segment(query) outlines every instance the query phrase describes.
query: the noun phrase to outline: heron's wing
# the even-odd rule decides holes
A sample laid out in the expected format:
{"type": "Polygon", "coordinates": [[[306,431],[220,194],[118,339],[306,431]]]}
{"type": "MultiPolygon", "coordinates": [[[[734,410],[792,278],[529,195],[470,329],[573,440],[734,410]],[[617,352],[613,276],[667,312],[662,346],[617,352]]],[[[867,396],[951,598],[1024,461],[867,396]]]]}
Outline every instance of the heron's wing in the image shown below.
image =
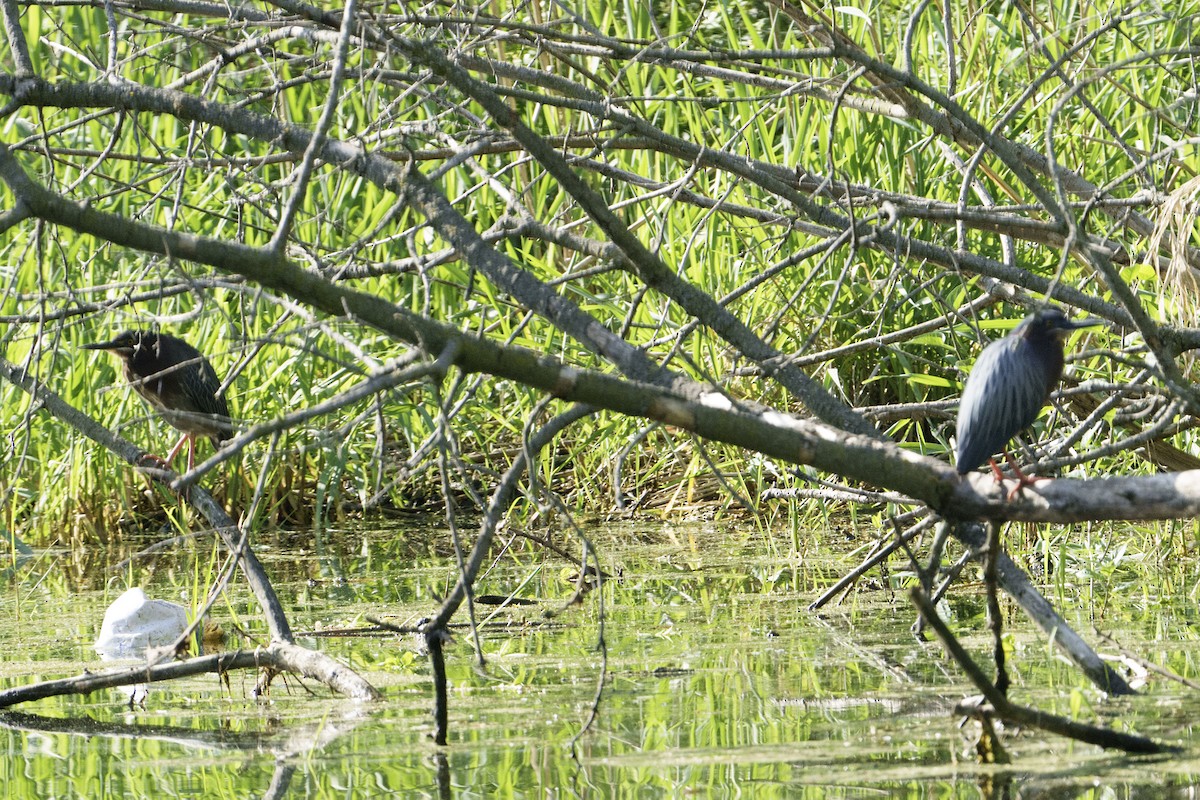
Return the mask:
{"type": "Polygon", "coordinates": [[[194,370],[193,374],[196,379],[195,383],[188,382],[189,398],[196,410],[201,413],[229,417],[229,409],[224,394],[217,394],[221,387],[221,383],[209,361],[202,357],[201,361],[194,365],[190,365],[188,369],[194,370]]]}
{"type": "Polygon", "coordinates": [[[210,363],[201,356],[201,361],[186,367],[188,380],[184,381],[183,390],[187,393],[189,418],[187,424],[193,432],[202,433],[210,436],[216,447],[234,435],[234,429],[227,401],[223,393],[217,394],[221,387],[221,383],[210,363]]]}
{"type": "Polygon", "coordinates": [[[991,344],[983,351],[969,375],[959,408],[957,431],[957,469],[961,474],[974,469],[1003,448],[1013,436],[1032,424],[1045,402],[1049,388],[1046,384],[1045,371],[1029,352],[1029,344],[1022,337],[1006,337],[991,344]]]}
{"type": "Polygon", "coordinates": [[[232,436],[233,430],[228,404],[223,394],[217,395],[221,383],[212,366],[202,354],[189,347],[179,353],[187,358],[180,363],[168,365],[149,383],[159,397],[151,399],[165,419],[175,427],[187,433],[209,435],[220,441],[232,436]]]}

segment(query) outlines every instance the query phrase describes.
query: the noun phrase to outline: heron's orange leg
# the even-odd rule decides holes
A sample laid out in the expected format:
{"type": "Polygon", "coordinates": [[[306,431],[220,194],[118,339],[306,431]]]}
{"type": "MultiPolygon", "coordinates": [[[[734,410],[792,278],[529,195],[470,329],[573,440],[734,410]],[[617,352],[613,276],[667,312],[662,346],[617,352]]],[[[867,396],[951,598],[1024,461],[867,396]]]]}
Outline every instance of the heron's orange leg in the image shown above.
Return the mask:
{"type": "Polygon", "coordinates": [[[176,444],[169,453],[165,460],[168,464],[173,463],[180,452],[184,444],[192,438],[186,433],[176,444]]]}
{"type": "Polygon", "coordinates": [[[195,444],[194,437],[186,433],[175,445],[165,458],[159,456],[151,453],[142,453],[141,460],[148,462],[153,465],[164,470],[169,469],[182,449],[185,443],[190,442],[188,467],[189,471],[194,465],[194,454],[195,444]]]}

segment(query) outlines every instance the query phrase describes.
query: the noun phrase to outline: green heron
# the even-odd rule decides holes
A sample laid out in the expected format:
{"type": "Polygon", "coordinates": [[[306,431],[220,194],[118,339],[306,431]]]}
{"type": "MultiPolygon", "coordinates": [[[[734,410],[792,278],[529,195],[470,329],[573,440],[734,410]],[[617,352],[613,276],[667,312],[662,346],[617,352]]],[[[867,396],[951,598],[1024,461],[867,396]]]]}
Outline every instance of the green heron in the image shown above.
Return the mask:
{"type": "Polygon", "coordinates": [[[110,351],[122,359],[125,379],[171,425],[184,434],[164,461],[169,465],[179,453],[185,442],[190,442],[188,464],[189,471],[195,465],[195,438],[208,435],[216,447],[233,436],[234,431],[226,399],[220,392],[221,383],[209,361],[195,348],[178,338],[163,333],[129,330],[110,341],[82,345],[83,349],[110,351]]]}
{"type": "MultiPolygon", "coordinates": [[[[1023,320],[1009,335],[988,345],[983,351],[969,374],[960,403],[957,424],[956,470],[962,476],[986,462],[990,463],[997,480],[1003,479],[993,456],[1005,447],[1010,439],[1032,424],[1061,378],[1064,365],[1063,339],[1070,331],[1099,324],[1099,320],[1087,319],[1073,322],[1059,309],[1050,307],[1038,311],[1023,320]]],[[[1016,491],[1032,482],[1016,469],[1019,483],[1016,491]]]]}

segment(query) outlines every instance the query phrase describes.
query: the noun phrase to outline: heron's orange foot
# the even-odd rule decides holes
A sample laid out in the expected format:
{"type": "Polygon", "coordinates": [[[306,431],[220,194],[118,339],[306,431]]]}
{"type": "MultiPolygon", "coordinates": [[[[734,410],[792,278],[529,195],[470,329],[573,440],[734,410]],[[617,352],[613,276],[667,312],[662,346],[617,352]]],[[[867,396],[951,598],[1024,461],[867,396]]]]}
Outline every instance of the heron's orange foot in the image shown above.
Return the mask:
{"type": "MultiPolygon", "coordinates": [[[[1027,486],[1031,486],[1039,481],[1048,480],[1050,478],[1026,475],[1007,451],[1003,451],[1004,456],[1016,479],[1017,485],[1007,493],[1006,500],[1011,501],[1027,486]]],[[[995,481],[1003,486],[1006,479],[995,460],[989,458],[989,462],[995,481]]]]}
{"type": "MultiPolygon", "coordinates": [[[[1004,450],[1004,455],[1017,480],[1017,486],[1010,490],[1007,496],[1007,501],[1012,501],[1021,491],[1025,486],[1031,486],[1037,482],[1050,479],[1045,477],[1031,476],[1024,474],[1010,454],[1004,450]]],[[[994,461],[992,466],[995,468],[994,461]]]]}
{"type": "Polygon", "coordinates": [[[1040,481],[1051,480],[1048,477],[1028,476],[1018,471],[1017,484],[1013,489],[1009,491],[1006,497],[1007,501],[1012,501],[1021,491],[1025,486],[1031,486],[1040,481]]]}
{"type": "Polygon", "coordinates": [[[166,470],[170,470],[170,462],[158,455],[146,452],[139,454],[137,461],[137,466],[146,466],[166,470]]]}

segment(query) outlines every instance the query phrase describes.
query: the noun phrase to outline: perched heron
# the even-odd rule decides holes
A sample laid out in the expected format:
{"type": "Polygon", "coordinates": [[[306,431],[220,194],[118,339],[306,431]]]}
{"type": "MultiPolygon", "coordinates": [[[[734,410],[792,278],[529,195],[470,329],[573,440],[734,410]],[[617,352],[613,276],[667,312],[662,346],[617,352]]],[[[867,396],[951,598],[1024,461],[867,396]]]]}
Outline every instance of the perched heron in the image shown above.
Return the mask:
{"type": "Polygon", "coordinates": [[[200,436],[209,436],[216,448],[233,436],[234,431],[227,402],[220,390],[221,383],[207,358],[192,346],[176,337],[161,333],[130,330],[122,333],[110,341],[82,345],[83,349],[110,351],[122,359],[125,380],[171,425],[184,434],[164,461],[169,465],[176,458],[185,442],[190,442],[188,464],[189,471],[195,465],[195,439],[200,436]]]}
{"type": "MultiPolygon", "coordinates": [[[[998,481],[1002,476],[993,456],[1004,448],[1011,438],[1032,424],[1061,378],[1064,365],[1063,340],[1070,331],[1099,324],[1099,320],[1070,321],[1060,309],[1050,307],[1038,311],[1026,318],[1008,335],[987,345],[970,372],[961,399],[957,421],[956,470],[963,476],[988,461],[998,481]]],[[[1032,482],[1014,466],[1019,482],[1015,492],[1032,482]]]]}

